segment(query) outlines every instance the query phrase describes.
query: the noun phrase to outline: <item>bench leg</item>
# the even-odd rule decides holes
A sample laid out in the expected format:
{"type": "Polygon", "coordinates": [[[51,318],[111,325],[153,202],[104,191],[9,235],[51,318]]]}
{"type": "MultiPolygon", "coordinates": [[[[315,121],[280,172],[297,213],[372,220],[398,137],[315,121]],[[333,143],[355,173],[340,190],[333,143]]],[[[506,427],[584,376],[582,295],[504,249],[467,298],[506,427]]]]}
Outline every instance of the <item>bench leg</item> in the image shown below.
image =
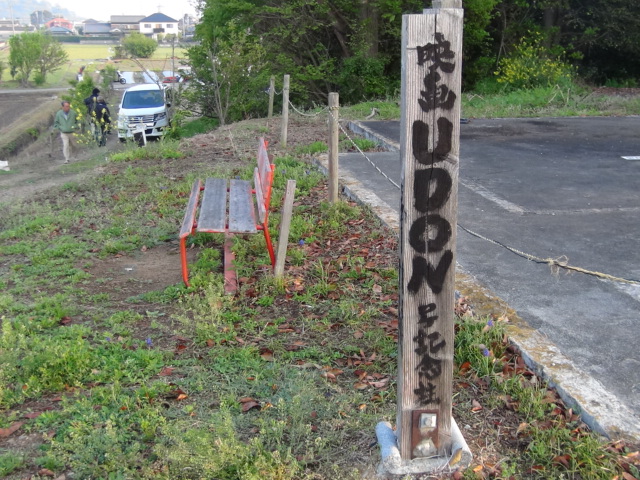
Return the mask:
{"type": "Polygon", "coordinates": [[[182,276],[184,284],[188,287],[190,286],[188,279],[189,275],[188,274],[188,265],[187,261],[186,242],[186,237],[180,239],[180,252],[181,256],[182,276]]]}
{"type": "Polygon", "coordinates": [[[233,295],[237,292],[238,284],[234,261],[235,261],[235,256],[232,251],[233,234],[228,233],[225,235],[224,252],[224,286],[225,294],[233,295]]]}
{"type": "Polygon", "coordinates": [[[272,268],[275,268],[275,255],[274,250],[268,229],[268,227],[264,227],[263,230],[265,239],[269,254],[271,262],[272,268]]]}

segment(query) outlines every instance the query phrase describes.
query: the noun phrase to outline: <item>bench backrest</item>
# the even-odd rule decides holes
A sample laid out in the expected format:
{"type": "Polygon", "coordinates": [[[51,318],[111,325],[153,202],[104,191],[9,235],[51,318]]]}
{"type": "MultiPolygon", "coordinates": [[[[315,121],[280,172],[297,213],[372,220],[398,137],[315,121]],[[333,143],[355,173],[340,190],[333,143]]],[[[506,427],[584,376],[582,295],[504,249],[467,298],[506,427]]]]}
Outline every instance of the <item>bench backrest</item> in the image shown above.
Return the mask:
{"type": "Polygon", "coordinates": [[[260,222],[265,223],[268,216],[273,178],[275,166],[271,162],[267,150],[267,145],[264,139],[260,137],[259,141],[257,161],[257,166],[254,171],[254,183],[256,199],[260,222]]]}

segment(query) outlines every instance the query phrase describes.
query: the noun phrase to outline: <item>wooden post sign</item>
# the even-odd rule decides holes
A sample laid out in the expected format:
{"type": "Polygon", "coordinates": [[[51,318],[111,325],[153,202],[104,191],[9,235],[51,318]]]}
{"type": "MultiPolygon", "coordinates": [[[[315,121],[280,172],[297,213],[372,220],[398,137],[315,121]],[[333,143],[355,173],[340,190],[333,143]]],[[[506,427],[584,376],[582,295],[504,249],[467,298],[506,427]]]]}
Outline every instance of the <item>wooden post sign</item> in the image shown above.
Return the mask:
{"type": "Polygon", "coordinates": [[[461,8],[426,9],[422,15],[403,15],[401,153],[403,164],[401,206],[400,277],[400,322],[397,427],[398,449],[403,460],[451,454],[451,418],[454,339],[454,296],[460,116],[463,12],[461,8]]]}

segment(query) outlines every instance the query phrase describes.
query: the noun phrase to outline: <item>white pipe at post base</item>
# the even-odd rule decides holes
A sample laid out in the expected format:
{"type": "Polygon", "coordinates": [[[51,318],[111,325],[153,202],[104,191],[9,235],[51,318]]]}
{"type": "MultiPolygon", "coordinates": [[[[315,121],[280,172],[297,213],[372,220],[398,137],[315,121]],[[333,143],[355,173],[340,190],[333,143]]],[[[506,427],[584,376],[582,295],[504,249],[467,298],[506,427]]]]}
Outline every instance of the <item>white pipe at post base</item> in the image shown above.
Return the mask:
{"type": "Polygon", "coordinates": [[[457,470],[467,468],[471,463],[473,456],[453,417],[451,421],[452,449],[447,456],[439,456],[416,458],[409,460],[402,460],[398,447],[396,434],[389,422],[379,422],[376,427],[376,434],[381,450],[381,460],[377,473],[379,478],[385,478],[392,475],[425,474],[432,475],[451,473],[457,470]]]}

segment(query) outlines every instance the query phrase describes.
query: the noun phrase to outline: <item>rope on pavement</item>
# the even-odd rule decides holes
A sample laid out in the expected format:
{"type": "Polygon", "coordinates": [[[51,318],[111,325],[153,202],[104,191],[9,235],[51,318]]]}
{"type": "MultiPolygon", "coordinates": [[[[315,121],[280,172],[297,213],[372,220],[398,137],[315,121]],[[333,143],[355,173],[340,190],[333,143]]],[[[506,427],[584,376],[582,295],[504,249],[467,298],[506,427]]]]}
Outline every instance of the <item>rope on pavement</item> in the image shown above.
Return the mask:
{"type": "MultiPolygon", "coordinates": [[[[564,255],[557,258],[543,258],[532,255],[516,249],[496,240],[491,239],[468,229],[458,223],[459,228],[473,236],[506,249],[519,256],[528,260],[536,263],[549,265],[551,269],[556,271],[562,269],[573,271],[620,283],[635,285],[640,285],[640,280],[623,278],[600,272],[589,270],[568,264],[568,258],[564,255]]],[[[339,122],[338,124],[343,133],[353,145],[375,169],[385,178],[397,188],[401,187],[387,175],[362,151],[339,122]]],[[[333,116],[333,111],[329,113],[333,116]]]]}
{"type": "MultiPolygon", "coordinates": [[[[562,256],[558,258],[542,258],[521,251],[496,240],[491,239],[470,230],[459,224],[457,226],[471,235],[506,249],[519,256],[533,262],[548,265],[553,269],[563,269],[577,272],[616,282],[634,285],[640,285],[640,280],[622,278],[600,272],[589,270],[568,264],[568,260],[566,256],[562,256]]],[[[372,166],[384,177],[400,190],[400,186],[382,171],[357,145],[339,122],[340,128],[347,138],[372,166]]]]}
{"type": "Polygon", "coordinates": [[[640,280],[629,279],[618,277],[600,272],[587,270],[580,267],[573,266],[568,264],[568,259],[564,255],[558,258],[542,258],[526,253],[495,240],[486,237],[470,230],[459,224],[458,227],[473,236],[504,248],[519,256],[536,263],[549,265],[553,269],[564,269],[581,273],[616,282],[636,285],[640,285],[640,280]]]}

